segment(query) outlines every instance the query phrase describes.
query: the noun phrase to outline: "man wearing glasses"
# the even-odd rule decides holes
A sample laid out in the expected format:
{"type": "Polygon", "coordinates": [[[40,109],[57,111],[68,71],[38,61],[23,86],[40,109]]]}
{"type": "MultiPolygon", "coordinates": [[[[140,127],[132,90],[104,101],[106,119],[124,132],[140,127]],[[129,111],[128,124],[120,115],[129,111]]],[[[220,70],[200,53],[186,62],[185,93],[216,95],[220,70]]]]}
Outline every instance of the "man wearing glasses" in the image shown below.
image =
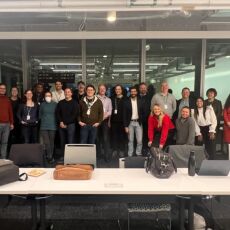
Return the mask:
{"type": "Polygon", "coordinates": [[[6,95],[6,85],[2,83],[0,83],[0,151],[1,157],[2,159],[6,159],[7,155],[7,147],[8,139],[10,131],[11,130],[14,128],[13,123],[14,123],[13,118],[13,114],[12,107],[11,103],[9,99],[6,95]]]}

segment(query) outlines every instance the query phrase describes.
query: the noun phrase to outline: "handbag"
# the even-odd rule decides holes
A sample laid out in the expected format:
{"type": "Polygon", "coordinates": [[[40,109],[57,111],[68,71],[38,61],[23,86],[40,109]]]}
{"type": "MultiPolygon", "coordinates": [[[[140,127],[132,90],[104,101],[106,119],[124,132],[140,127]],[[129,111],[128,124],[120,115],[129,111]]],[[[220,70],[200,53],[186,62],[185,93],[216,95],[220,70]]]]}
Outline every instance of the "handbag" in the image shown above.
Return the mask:
{"type": "Polygon", "coordinates": [[[94,169],[92,165],[82,164],[73,164],[71,165],[57,165],[53,173],[53,178],[56,180],[88,180],[92,177],[92,173],[94,169]]]}
{"type": "Polygon", "coordinates": [[[171,155],[161,149],[154,147],[152,147],[151,146],[149,155],[147,159],[146,170],[147,173],[150,173],[149,172],[154,176],[161,179],[165,179],[170,177],[174,172],[174,171],[177,172],[177,168],[175,164],[171,155]]]}
{"type": "Polygon", "coordinates": [[[23,173],[19,175],[19,167],[14,164],[11,160],[0,159],[0,185],[2,185],[10,183],[16,181],[23,181],[27,180],[28,177],[26,173],[23,173]]]}

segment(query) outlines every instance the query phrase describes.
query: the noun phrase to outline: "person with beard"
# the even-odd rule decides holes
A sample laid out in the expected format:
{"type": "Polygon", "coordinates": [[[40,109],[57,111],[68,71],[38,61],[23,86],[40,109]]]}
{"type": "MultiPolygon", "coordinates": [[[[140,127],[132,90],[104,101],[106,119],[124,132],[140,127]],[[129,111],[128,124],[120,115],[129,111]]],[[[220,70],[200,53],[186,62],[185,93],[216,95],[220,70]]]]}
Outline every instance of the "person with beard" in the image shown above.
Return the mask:
{"type": "Polygon", "coordinates": [[[79,104],[81,100],[85,97],[86,93],[85,95],[85,89],[86,87],[84,82],[83,81],[79,81],[77,84],[77,88],[78,89],[74,90],[73,95],[73,99],[79,104]]]}
{"type": "Polygon", "coordinates": [[[146,83],[141,83],[139,86],[139,97],[140,97],[143,108],[142,122],[143,132],[143,141],[142,154],[145,155],[148,153],[148,119],[150,112],[151,98],[148,93],[148,89],[146,83]]]}
{"type": "Polygon", "coordinates": [[[96,139],[97,135],[97,131],[100,124],[102,123],[104,114],[103,109],[103,105],[101,101],[95,94],[95,89],[93,85],[87,85],[86,90],[86,95],[82,100],[81,99],[79,104],[80,108],[79,124],[81,128],[80,133],[80,142],[84,144],[95,144],[96,139]]]}
{"type": "Polygon", "coordinates": [[[56,81],[55,84],[55,90],[51,92],[52,94],[52,101],[56,102],[57,103],[62,100],[66,98],[65,97],[64,90],[62,89],[63,85],[62,82],[58,81],[56,81]]]}
{"type": "Polygon", "coordinates": [[[137,98],[138,93],[137,89],[135,87],[131,87],[130,90],[130,97],[124,102],[123,119],[125,130],[126,134],[127,132],[129,142],[128,143],[128,156],[133,156],[134,150],[134,136],[136,136],[136,140],[137,144],[135,152],[137,156],[141,156],[142,154],[142,142],[143,134],[142,123],[143,109],[142,105],[141,100],[138,96],[137,98]]]}

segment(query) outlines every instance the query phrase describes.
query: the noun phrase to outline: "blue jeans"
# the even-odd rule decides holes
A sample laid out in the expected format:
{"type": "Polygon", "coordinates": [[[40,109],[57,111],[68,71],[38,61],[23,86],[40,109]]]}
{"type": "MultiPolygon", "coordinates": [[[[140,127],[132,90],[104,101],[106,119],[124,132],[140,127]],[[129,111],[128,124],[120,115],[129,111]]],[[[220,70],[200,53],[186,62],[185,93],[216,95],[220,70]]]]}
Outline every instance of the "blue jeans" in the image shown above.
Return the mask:
{"type": "Polygon", "coordinates": [[[75,143],[75,123],[74,123],[67,125],[67,127],[65,128],[61,128],[59,127],[60,142],[61,146],[62,154],[64,155],[65,144],[71,144],[75,143]]]}
{"type": "Polygon", "coordinates": [[[80,134],[81,138],[81,143],[84,144],[95,144],[97,133],[97,127],[93,127],[92,125],[86,125],[84,126],[83,127],[82,125],[80,134]]]}
{"type": "Polygon", "coordinates": [[[6,159],[7,155],[7,149],[8,139],[10,131],[10,124],[8,123],[0,123],[0,153],[2,158],[5,159],[6,159]]]}
{"type": "Polygon", "coordinates": [[[137,146],[136,147],[136,155],[140,156],[141,155],[142,147],[143,130],[142,127],[139,123],[140,122],[132,121],[131,121],[128,128],[129,129],[128,140],[129,138],[128,149],[128,156],[132,156],[134,151],[134,133],[136,137],[137,146]]]}

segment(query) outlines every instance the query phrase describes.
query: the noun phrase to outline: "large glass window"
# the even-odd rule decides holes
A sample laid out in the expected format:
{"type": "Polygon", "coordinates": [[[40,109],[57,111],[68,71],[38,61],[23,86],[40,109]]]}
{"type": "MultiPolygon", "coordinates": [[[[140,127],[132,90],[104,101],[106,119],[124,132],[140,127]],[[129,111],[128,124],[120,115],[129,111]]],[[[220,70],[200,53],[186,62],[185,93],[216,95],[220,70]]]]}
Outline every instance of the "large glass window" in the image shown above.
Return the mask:
{"type": "Polygon", "coordinates": [[[86,42],[87,66],[87,83],[93,83],[96,87],[100,83],[105,83],[109,86],[113,86],[119,83],[126,87],[137,84],[139,83],[140,61],[140,40],[90,40],[86,42]]]}
{"type": "Polygon", "coordinates": [[[0,43],[0,82],[6,83],[7,87],[7,94],[9,94],[11,86],[16,86],[18,87],[20,92],[22,91],[22,72],[21,51],[21,41],[17,40],[13,41],[9,41],[1,40],[0,43]]]}
{"type": "Polygon", "coordinates": [[[58,40],[50,40],[46,41],[38,40],[33,41],[28,41],[28,51],[30,64],[31,68],[30,69],[31,83],[32,87],[35,83],[40,82],[53,86],[53,84],[56,80],[60,80],[66,86],[74,88],[76,84],[82,77],[82,62],[81,45],[81,41],[77,40],[64,40],[66,41],[58,40]]]}
{"type": "Polygon", "coordinates": [[[230,40],[214,41],[208,41],[207,44],[207,56],[206,60],[205,81],[205,93],[208,88],[214,88],[216,89],[218,93],[217,98],[222,101],[223,105],[224,104],[226,99],[230,92],[230,40]]]}
{"type": "Polygon", "coordinates": [[[146,70],[146,82],[149,84],[153,84],[158,91],[161,81],[166,80],[169,84],[169,85],[178,100],[181,96],[181,89],[184,87],[189,87],[191,91],[194,91],[195,71],[196,65],[200,65],[199,59],[198,44],[199,41],[173,40],[146,40],[146,62],[145,66],[146,70]]]}

